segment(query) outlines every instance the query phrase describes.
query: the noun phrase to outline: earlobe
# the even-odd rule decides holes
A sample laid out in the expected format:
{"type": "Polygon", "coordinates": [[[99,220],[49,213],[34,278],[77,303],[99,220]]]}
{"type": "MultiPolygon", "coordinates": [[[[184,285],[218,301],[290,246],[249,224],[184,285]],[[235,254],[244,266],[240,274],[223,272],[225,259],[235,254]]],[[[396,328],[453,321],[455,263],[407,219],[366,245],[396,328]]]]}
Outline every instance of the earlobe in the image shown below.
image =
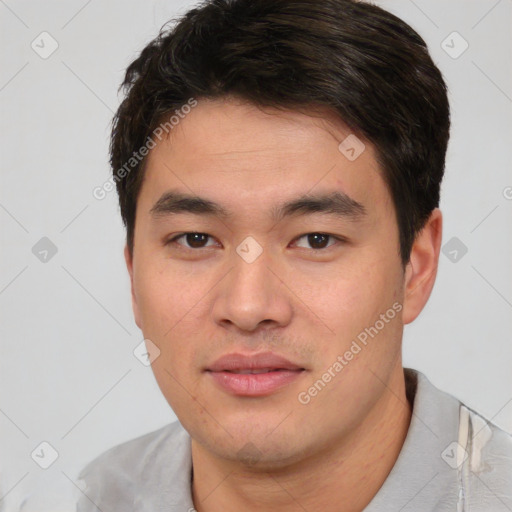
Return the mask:
{"type": "Polygon", "coordinates": [[[130,279],[130,283],[132,304],[132,309],[134,314],[134,318],[137,326],[142,329],[140,320],[140,316],[136,297],[134,283],[134,278],[133,257],[130,253],[128,246],[129,245],[125,245],[124,251],[124,255],[126,264],[130,279]]]}
{"type": "Polygon", "coordinates": [[[415,320],[422,310],[427,302],[432,290],[436,278],[442,235],[442,215],[440,210],[436,208],[432,212],[424,227],[417,235],[412,248],[409,262],[406,267],[404,282],[404,296],[403,323],[406,324],[415,320]]]}

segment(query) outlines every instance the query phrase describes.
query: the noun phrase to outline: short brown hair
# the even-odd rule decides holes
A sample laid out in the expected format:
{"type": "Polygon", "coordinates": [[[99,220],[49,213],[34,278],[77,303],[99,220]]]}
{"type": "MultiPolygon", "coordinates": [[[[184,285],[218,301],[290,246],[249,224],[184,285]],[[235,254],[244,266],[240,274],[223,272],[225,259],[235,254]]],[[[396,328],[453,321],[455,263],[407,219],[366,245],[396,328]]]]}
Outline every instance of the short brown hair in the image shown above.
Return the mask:
{"type": "MultiPolygon", "coordinates": [[[[126,95],[114,118],[110,148],[112,169],[115,174],[144,143],[163,118],[193,98],[216,98],[234,94],[258,105],[294,109],[302,106],[326,106],[357,134],[361,135],[375,146],[378,160],[394,203],[400,236],[399,252],[404,265],[408,262],[415,237],[439,202],[450,124],[450,116],[447,89],[440,71],[430,57],[424,40],[407,24],[392,14],[373,4],[352,0],[210,0],[189,11],[144,48],[136,60],[129,65],[122,86],[126,95]]],[[[137,198],[141,187],[145,159],[122,179],[116,179],[122,218],[127,230],[127,245],[132,252],[137,198]]]]}

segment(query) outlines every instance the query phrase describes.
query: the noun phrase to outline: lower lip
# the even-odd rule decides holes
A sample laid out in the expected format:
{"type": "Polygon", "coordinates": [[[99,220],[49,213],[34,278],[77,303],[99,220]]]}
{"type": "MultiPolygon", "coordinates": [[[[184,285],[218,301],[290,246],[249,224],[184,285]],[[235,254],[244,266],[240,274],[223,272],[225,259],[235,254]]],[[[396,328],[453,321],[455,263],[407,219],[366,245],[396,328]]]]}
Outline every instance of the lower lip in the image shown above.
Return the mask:
{"type": "Polygon", "coordinates": [[[219,386],[230,393],[241,396],[251,396],[255,397],[268,395],[287,385],[301,376],[304,370],[279,370],[277,371],[255,374],[243,374],[224,371],[220,372],[208,372],[219,386]]]}

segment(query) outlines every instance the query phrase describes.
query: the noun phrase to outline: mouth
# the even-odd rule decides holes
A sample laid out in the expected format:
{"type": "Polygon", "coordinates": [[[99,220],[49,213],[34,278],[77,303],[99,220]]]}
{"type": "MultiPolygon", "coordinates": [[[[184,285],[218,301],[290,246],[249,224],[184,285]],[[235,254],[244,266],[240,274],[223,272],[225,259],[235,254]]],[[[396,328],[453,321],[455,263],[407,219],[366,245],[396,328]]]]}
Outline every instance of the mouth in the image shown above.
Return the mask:
{"type": "Polygon", "coordinates": [[[228,370],[222,370],[228,373],[243,374],[260,374],[272,372],[287,371],[298,371],[303,369],[291,370],[290,370],[283,368],[262,368],[258,369],[250,369],[228,370]]]}
{"type": "Polygon", "coordinates": [[[221,357],[204,371],[212,377],[216,385],[229,394],[240,396],[255,397],[269,395],[288,385],[306,372],[305,368],[288,360],[281,356],[271,353],[256,354],[248,356],[234,353],[221,357]]]}
{"type": "Polygon", "coordinates": [[[271,352],[264,352],[262,353],[246,355],[239,353],[231,353],[222,356],[205,369],[206,371],[215,372],[250,373],[263,373],[273,371],[287,370],[292,371],[306,369],[282,356],[271,352]]]}

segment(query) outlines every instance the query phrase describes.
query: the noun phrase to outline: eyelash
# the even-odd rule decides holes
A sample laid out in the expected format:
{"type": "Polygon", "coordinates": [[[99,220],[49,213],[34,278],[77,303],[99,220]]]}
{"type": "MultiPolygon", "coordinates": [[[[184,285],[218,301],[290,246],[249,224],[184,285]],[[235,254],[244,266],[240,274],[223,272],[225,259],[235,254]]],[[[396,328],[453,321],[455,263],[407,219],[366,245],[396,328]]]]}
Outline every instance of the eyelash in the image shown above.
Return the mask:
{"type": "MultiPolygon", "coordinates": [[[[205,249],[212,246],[201,247],[197,248],[188,247],[177,243],[179,239],[187,236],[188,235],[205,235],[210,239],[214,238],[206,233],[198,232],[183,232],[173,237],[166,242],[165,243],[166,246],[173,244],[179,245],[186,250],[196,251],[201,249],[205,249]]],[[[310,232],[299,236],[293,240],[295,242],[301,239],[310,235],[317,235],[324,236],[342,243],[346,243],[347,239],[339,236],[335,236],[327,233],[319,232],[310,232]]],[[[312,248],[310,249],[316,252],[323,251],[337,244],[330,244],[325,247],[321,248],[312,248]]]]}

